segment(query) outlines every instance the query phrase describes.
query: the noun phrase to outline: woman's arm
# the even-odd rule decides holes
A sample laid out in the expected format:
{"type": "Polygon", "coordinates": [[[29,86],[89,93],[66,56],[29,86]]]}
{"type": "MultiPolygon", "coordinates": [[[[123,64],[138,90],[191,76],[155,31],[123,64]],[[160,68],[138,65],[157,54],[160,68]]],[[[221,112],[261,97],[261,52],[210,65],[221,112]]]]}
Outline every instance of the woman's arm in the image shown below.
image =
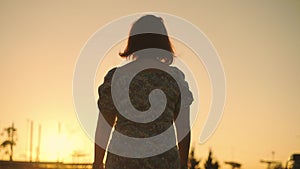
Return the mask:
{"type": "Polygon", "coordinates": [[[105,150],[96,143],[95,142],[94,153],[94,158],[93,169],[103,169],[104,167],[103,163],[103,159],[105,154],[105,150]]]}
{"type": "Polygon", "coordinates": [[[109,117],[104,118],[102,114],[100,112],[98,119],[97,127],[96,130],[95,141],[94,154],[94,158],[93,169],[100,169],[104,168],[103,161],[109,139],[113,124],[114,124],[115,120],[115,116],[113,115],[109,117]],[[108,123],[110,127],[109,127],[104,123],[108,123]]]}
{"type": "Polygon", "coordinates": [[[180,143],[179,141],[179,147],[180,157],[181,165],[181,169],[187,169],[188,163],[189,150],[190,146],[190,131],[183,139],[180,143]]]}
{"type": "Polygon", "coordinates": [[[188,160],[190,144],[190,139],[191,135],[190,128],[190,111],[189,107],[187,107],[183,109],[182,115],[178,115],[177,119],[178,118],[181,118],[176,120],[175,119],[175,123],[177,134],[177,139],[179,142],[178,144],[180,156],[181,169],[187,169],[188,164],[188,160]],[[181,138],[182,140],[179,139],[181,138]]]}
{"type": "Polygon", "coordinates": [[[111,94],[111,81],[113,74],[116,69],[116,67],[108,72],[104,79],[104,82],[98,89],[99,98],[97,103],[100,111],[98,118],[97,126],[96,131],[95,137],[94,158],[93,169],[100,169],[104,168],[103,165],[103,160],[106,150],[112,128],[116,119],[116,113],[117,111],[113,103],[112,97],[111,94]]]}

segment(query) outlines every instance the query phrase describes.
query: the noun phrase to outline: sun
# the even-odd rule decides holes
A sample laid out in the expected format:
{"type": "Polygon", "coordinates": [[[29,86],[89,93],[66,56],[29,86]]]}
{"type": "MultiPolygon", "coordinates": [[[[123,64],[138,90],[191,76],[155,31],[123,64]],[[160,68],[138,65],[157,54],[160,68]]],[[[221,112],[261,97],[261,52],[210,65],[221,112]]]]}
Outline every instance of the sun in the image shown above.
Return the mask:
{"type": "Polygon", "coordinates": [[[51,132],[50,131],[45,134],[41,142],[40,161],[64,162],[66,163],[79,162],[84,162],[82,163],[91,162],[92,157],[93,145],[92,143],[83,133],[79,132],[66,132],[66,131],[59,133],[57,131],[51,132]]]}

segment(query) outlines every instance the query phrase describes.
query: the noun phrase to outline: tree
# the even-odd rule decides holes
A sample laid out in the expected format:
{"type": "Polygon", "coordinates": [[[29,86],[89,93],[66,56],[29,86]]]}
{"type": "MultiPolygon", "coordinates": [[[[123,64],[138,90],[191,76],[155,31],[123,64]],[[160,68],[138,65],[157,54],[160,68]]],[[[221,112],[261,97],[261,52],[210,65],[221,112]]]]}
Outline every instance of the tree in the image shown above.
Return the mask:
{"type": "Polygon", "coordinates": [[[212,156],[212,152],[210,149],[207,161],[205,163],[205,169],[218,169],[219,167],[219,166],[218,162],[213,160],[212,156]]]}
{"type": "Polygon", "coordinates": [[[6,150],[5,150],[5,154],[9,154],[9,158],[11,162],[13,159],[13,146],[17,145],[16,144],[14,139],[15,139],[14,137],[16,133],[16,128],[14,127],[14,123],[11,124],[13,125],[9,127],[4,129],[4,130],[7,134],[7,139],[3,141],[1,145],[0,146],[0,147],[6,149],[4,148],[10,147],[10,151],[6,150]]]}
{"type": "Polygon", "coordinates": [[[200,169],[200,167],[198,166],[200,162],[200,160],[197,160],[194,155],[194,148],[192,148],[189,159],[189,163],[190,169],[200,169]]]}
{"type": "Polygon", "coordinates": [[[275,165],[274,168],[275,169],[283,169],[282,165],[283,164],[279,163],[275,165]]]}

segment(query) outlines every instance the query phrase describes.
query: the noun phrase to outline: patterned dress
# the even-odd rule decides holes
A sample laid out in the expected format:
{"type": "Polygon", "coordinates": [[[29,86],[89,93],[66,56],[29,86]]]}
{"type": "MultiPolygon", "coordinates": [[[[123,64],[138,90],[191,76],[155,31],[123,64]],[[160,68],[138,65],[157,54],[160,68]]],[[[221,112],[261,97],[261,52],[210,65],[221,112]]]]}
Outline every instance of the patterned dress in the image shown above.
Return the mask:
{"type": "MultiPolygon", "coordinates": [[[[178,68],[165,65],[176,77],[183,86],[186,93],[185,98],[181,98],[181,93],[177,83],[171,75],[159,69],[147,69],[140,72],[134,76],[129,85],[129,96],[132,106],[139,111],[147,111],[151,106],[149,100],[149,95],[152,90],[159,89],[163,91],[166,96],[167,102],[164,110],[158,118],[153,121],[146,123],[135,122],[127,119],[118,111],[112,99],[111,88],[112,79],[116,68],[110,70],[105,77],[104,82],[98,89],[99,96],[98,105],[100,111],[105,118],[112,118],[116,117],[116,120],[108,148],[107,158],[105,164],[106,169],[180,169],[180,161],[179,152],[176,143],[176,138],[174,122],[182,105],[181,99],[184,99],[185,106],[189,106],[193,100],[192,93],[189,91],[188,84],[184,79],[184,75],[178,68]],[[167,131],[169,131],[167,135],[160,140],[162,142],[148,142],[142,145],[133,145],[121,139],[119,135],[123,135],[134,138],[147,138],[156,136],[167,131]],[[119,149],[125,149],[135,153],[136,158],[129,157],[125,155],[121,155],[113,152],[119,149]],[[158,152],[163,149],[167,149],[161,153],[145,157],[144,154],[139,157],[139,149],[143,147],[143,153],[148,152],[158,152]]],[[[124,80],[126,80],[127,76],[123,76],[124,80]]]]}

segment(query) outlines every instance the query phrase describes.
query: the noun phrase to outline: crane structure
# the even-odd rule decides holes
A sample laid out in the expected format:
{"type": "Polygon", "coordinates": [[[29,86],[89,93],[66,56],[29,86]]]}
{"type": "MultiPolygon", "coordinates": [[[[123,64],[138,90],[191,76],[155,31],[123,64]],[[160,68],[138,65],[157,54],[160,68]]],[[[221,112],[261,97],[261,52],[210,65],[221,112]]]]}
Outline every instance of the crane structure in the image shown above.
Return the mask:
{"type": "Polygon", "coordinates": [[[225,161],[224,163],[231,166],[232,168],[233,169],[237,169],[235,168],[240,169],[242,165],[239,163],[231,161],[225,161]]]}
{"type": "Polygon", "coordinates": [[[276,164],[280,164],[282,163],[277,161],[271,160],[260,160],[261,163],[263,163],[267,164],[267,169],[271,169],[271,166],[276,164]]]}
{"type": "Polygon", "coordinates": [[[273,151],[271,152],[272,156],[272,160],[260,160],[261,163],[263,163],[267,164],[267,169],[271,169],[271,167],[272,165],[281,164],[281,162],[273,160],[275,155],[275,151],[273,151]]]}
{"type": "Polygon", "coordinates": [[[73,159],[73,163],[79,163],[79,158],[85,157],[89,155],[86,153],[84,153],[80,151],[73,151],[73,153],[71,155],[73,159]]]}

